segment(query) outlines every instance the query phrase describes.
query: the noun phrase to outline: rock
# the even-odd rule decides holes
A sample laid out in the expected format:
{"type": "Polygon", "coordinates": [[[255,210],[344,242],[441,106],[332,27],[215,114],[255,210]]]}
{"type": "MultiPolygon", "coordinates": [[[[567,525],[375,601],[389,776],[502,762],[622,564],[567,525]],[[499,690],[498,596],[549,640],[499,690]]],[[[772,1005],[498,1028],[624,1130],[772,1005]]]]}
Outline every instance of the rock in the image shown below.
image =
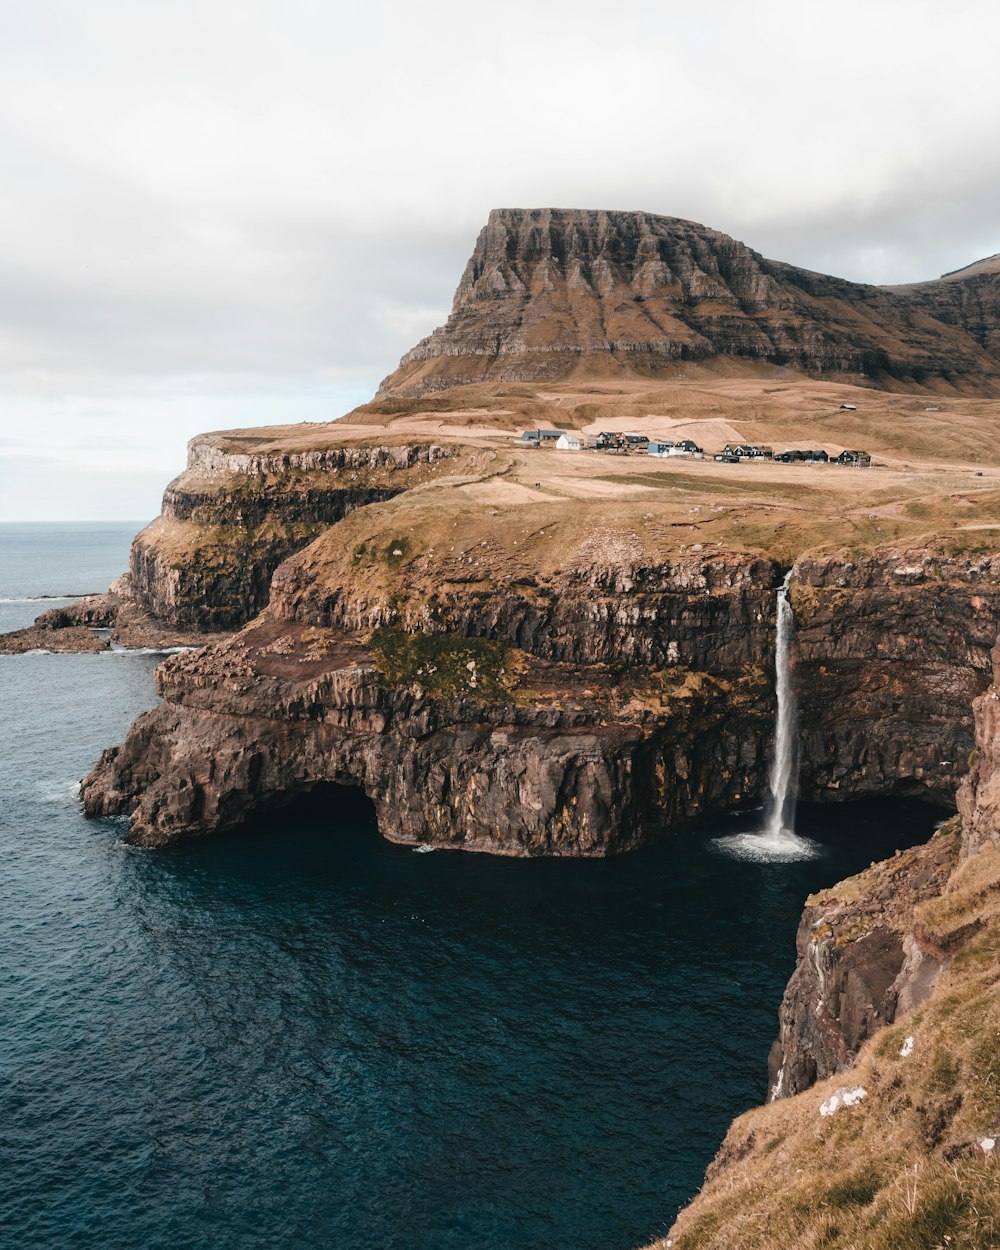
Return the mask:
{"type": "Polygon", "coordinates": [[[800,694],[801,796],[821,800],[891,793],[899,795],[953,794],[964,774],[974,732],[969,707],[989,681],[996,623],[1000,616],[1000,557],[948,557],[932,551],[898,551],[890,549],[854,559],[804,559],[797,562],[790,592],[796,617],[796,685],[800,694]],[[920,567],[920,578],[898,578],[898,570],[920,567]]]}
{"type": "Polygon", "coordinates": [[[107,594],[81,597],[69,606],[46,610],[29,628],[0,635],[0,654],[16,654],[36,650],[59,652],[94,653],[106,651],[114,644],[130,648],[174,649],[180,647],[197,647],[209,640],[208,636],[198,631],[178,629],[173,623],[154,618],[129,596],[131,585],[128,575],[122,575],[107,594]],[[95,630],[109,630],[108,636],[101,636],[95,630]]]}
{"type": "Polygon", "coordinates": [[[516,382],[564,378],[571,373],[655,375],[689,360],[734,356],[830,374],[840,373],[923,382],[935,376],[980,392],[995,393],[1000,382],[1000,274],[992,270],[953,275],[936,282],[893,288],[861,285],[767,260],[734,238],[693,222],[641,212],[541,209],[502,209],[491,212],[461,279],[448,322],[408,352],[380,388],[380,395],[421,394],[486,380],[516,382]]]}
{"type": "Polygon", "coordinates": [[[33,651],[45,651],[79,653],[97,653],[109,649],[109,639],[98,635],[94,629],[111,627],[114,623],[119,606],[117,595],[83,595],[67,606],[48,609],[38,616],[32,626],[0,635],[0,654],[22,654],[33,651]]]}
{"type": "MultiPolygon", "coordinates": [[[[276,569],[267,616],[196,661],[172,662],[161,671],[162,710],[157,735],[131,734],[123,754],[95,774],[86,795],[90,811],[133,811],[136,838],[162,842],[229,826],[266,803],[324,781],[361,785],[374,797],[386,837],[518,854],[606,854],[650,841],[661,829],[763,792],[773,719],[774,588],[781,574],[773,562],[732,552],[690,553],[657,563],[638,561],[632,545],[581,544],[545,575],[518,564],[506,575],[501,536],[474,550],[483,566],[449,571],[447,555],[356,563],[336,527],[276,569]],[[513,703],[496,702],[475,655],[464,657],[460,682],[443,698],[433,639],[487,639],[517,656],[522,692],[513,703]],[[413,690],[374,687],[367,638],[384,628],[431,646],[409,677],[413,690]],[[226,758],[234,771],[206,773],[198,758],[226,758]],[[167,796],[180,769],[190,777],[182,796],[167,796]]],[[[988,681],[985,613],[972,610],[967,587],[979,566],[928,561],[917,584],[894,579],[899,554],[871,558],[846,588],[840,562],[804,561],[791,578],[798,630],[802,794],[841,799],[888,790],[947,799],[973,742],[967,703],[988,681]],[[889,613],[908,625],[887,637],[882,623],[889,613]]],[[[829,1037],[801,1036],[783,1079],[791,1090],[835,1069],[886,1016],[879,1002],[905,966],[898,994],[916,993],[937,967],[929,944],[905,947],[906,933],[873,928],[849,962],[834,970],[832,945],[817,944],[814,963],[836,986],[837,1027],[829,1037]]],[[[1000,597],[983,585],[981,598],[1000,609],[1000,597]]],[[[794,1009],[789,1039],[805,1027],[794,1009]]]]}
{"type": "Polygon", "coordinates": [[[779,1013],[779,1035],[769,1058],[769,1100],[793,1095],[850,1066],[863,1042],[896,1018],[898,1011],[911,1009],[929,996],[945,962],[923,953],[913,939],[915,907],[939,894],[952,872],[959,852],[959,834],[953,822],[939,831],[929,844],[906,851],[808,900],[797,935],[797,965],[786,988],[779,1013]]]}
{"type": "Polygon", "coordinates": [[[187,470],[165,488],[161,516],[135,538],[130,553],[129,594],[147,613],[185,631],[221,632],[239,628],[267,606],[272,576],[280,563],[312,541],[322,530],[359,508],[392,499],[419,478],[422,471],[453,454],[453,450],[420,441],[390,446],[364,444],[298,452],[244,453],[231,450],[225,435],[201,435],[189,442],[187,470]]]}
{"type": "Polygon", "coordinates": [[[109,641],[100,637],[89,627],[75,625],[55,626],[50,622],[43,626],[35,625],[19,630],[0,635],[0,655],[24,654],[39,651],[79,653],[97,653],[108,649],[109,641]]]}
{"type": "Polygon", "coordinates": [[[477,665],[477,688],[431,697],[415,683],[385,685],[374,668],[371,654],[357,639],[329,630],[265,619],[225,643],[170,659],[156,671],[162,705],[137,720],[123,746],[107,752],[83,785],[85,808],[92,814],[132,814],[130,839],[146,845],[159,845],[237,825],[250,813],[324,783],[361,786],[375,802],[381,833],[395,841],[520,855],[605,855],[649,842],[665,827],[732,801],[764,774],[770,723],[749,704],[722,698],[712,682],[669,705],[656,690],[634,688],[593,708],[577,696],[587,672],[557,661],[526,661],[529,687],[546,691],[541,699],[508,702],[478,695],[486,680],[477,665]]]}
{"type": "Polygon", "coordinates": [[[856,1106],[867,1097],[867,1091],[860,1086],[841,1087],[820,1105],[819,1110],[820,1117],[829,1117],[846,1108],[856,1106]]]}

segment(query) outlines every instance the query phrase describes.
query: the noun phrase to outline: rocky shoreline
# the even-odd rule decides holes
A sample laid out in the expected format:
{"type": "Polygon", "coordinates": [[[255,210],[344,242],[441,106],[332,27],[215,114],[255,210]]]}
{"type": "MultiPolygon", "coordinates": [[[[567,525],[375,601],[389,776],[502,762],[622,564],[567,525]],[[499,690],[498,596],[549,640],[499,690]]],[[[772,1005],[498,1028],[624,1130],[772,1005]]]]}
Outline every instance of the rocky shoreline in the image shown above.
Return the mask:
{"type": "Polygon", "coordinates": [[[99,653],[117,646],[133,649],[167,650],[196,647],[219,640],[219,635],[180,629],[172,622],[154,617],[143,609],[132,596],[127,573],[107,593],[81,596],[69,605],[51,608],[40,614],[30,626],[0,635],[0,654],[13,655],[40,651],[58,653],[99,653]]]}

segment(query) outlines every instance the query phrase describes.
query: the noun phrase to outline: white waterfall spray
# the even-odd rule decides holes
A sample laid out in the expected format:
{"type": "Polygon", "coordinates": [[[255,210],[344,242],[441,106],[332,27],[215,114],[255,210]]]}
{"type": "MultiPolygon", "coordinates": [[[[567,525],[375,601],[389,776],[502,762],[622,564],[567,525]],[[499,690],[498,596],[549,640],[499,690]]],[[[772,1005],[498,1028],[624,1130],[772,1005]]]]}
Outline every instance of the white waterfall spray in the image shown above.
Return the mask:
{"type": "Polygon", "coordinates": [[[793,682],[791,653],[794,636],[794,616],[788,594],[791,576],[790,569],[777,593],[777,615],[775,656],[777,709],[773,759],[770,774],[770,801],[767,808],[765,832],[770,838],[777,838],[783,833],[793,833],[796,792],[797,757],[795,739],[796,717],[796,696],[793,682]]]}
{"type": "Polygon", "coordinates": [[[794,834],[794,819],[797,779],[796,729],[797,713],[792,661],[794,634],[794,615],[789,598],[790,570],[777,592],[776,609],[777,616],[775,646],[776,693],[777,708],[773,758],[770,773],[770,798],[766,806],[763,831],[736,834],[714,840],[717,846],[738,858],[747,860],[782,862],[815,857],[821,850],[816,843],[794,834]]]}

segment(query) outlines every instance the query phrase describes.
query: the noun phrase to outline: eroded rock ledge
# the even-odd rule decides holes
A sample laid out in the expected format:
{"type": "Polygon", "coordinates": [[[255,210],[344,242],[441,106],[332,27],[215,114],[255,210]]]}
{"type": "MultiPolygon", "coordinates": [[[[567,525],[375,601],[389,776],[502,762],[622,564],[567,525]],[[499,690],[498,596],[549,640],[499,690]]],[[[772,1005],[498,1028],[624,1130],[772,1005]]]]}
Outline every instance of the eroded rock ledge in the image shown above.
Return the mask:
{"type": "Polygon", "coordinates": [[[134,540],[130,556],[131,591],[137,603],[152,616],[166,619],[187,630],[215,632],[239,628],[267,606],[273,574],[283,561],[354,510],[391,499],[429,478],[442,462],[456,455],[458,450],[426,442],[332,447],[314,450],[270,452],[237,450],[239,443],[204,434],[189,442],[187,470],[165,488],[161,515],[134,540]]]}
{"type": "MultiPolygon", "coordinates": [[[[764,793],[773,717],[774,590],[782,571],[770,561],[734,553],[694,554],[657,565],[593,565],[587,543],[550,576],[504,578],[496,553],[477,546],[482,570],[466,565],[451,581],[431,557],[399,548],[365,548],[364,560],[341,542],[332,573],[325,539],[281,566],[266,615],[230,641],[166,663],[157,676],[164,704],[137,723],[122,748],[107,754],[84,786],[88,812],[133,815],[131,837],[152,845],[232,827],[252,811],[324,781],[361,786],[375,801],[383,834],[393,839],[515,854],[608,854],[645,843],[673,825],[764,793]]],[[[894,790],[948,803],[973,743],[967,697],[985,688],[989,661],[978,565],[927,559],[921,581],[894,571],[914,567],[914,553],[890,553],[871,563],[862,586],[846,586],[836,564],[804,563],[793,578],[793,597],[800,620],[804,797],[844,798],[894,790]],[[882,620],[907,620],[908,629],[887,638],[882,620]]]]}
{"type": "Polygon", "coordinates": [[[70,604],[46,610],[28,627],[0,635],[0,654],[24,654],[35,651],[67,653],[98,653],[117,646],[160,650],[197,647],[218,639],[219,635],[209,636],[200,631],[180,628],[171,621],[155,617],[138,604],[132,594],[128,574],[123,574],[106,594],[80,596],[70,604]]]}
{"type": "Polygon", "coordinates": [[[601,855],[636,847],[663,826],[736,801],[761,776],[768,734],[764,693],[754,678],[725,684],[699,675],[653,673],[645,682],[563,664],[446,635],[427,654],[461,674],[453,688],[431,696],[411,682],[386,683],[367,646],[328,629],[264,621],[224,644],[170,660],[158,670],[158,689],[165,702],[136,722],[123,746],[107,752],[82,787],[85,807],[92,814],[132,814],[129,840],[153,846],[234,826],[253,811],[324,782],[361,786],[375,802],[381,833],[394,840],[516,855],[601,855]]]}

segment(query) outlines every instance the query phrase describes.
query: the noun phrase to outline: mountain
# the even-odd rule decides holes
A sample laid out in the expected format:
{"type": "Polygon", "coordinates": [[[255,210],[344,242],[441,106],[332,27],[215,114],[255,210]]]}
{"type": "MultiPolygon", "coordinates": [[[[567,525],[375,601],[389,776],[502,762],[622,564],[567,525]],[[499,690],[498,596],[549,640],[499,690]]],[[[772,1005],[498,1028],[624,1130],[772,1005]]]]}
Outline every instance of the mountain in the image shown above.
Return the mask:
{"type": "Polygon", "coordinates": [[[1000,393],[1000,259],[994,256],[932,282],[890,287],[863,285],[769,260],[732,237],[693,222],[636,211],[501,209],[492,211],[460,281],[448,321],[406,354],[380,388],[380,395],[418,395],[468,383],[563,380],[572,375],[654,377],[684,362],[724,356],[781,365],[824,375],[859,375],[877,384],[917,383],[980,393],[1000,393]]]}

